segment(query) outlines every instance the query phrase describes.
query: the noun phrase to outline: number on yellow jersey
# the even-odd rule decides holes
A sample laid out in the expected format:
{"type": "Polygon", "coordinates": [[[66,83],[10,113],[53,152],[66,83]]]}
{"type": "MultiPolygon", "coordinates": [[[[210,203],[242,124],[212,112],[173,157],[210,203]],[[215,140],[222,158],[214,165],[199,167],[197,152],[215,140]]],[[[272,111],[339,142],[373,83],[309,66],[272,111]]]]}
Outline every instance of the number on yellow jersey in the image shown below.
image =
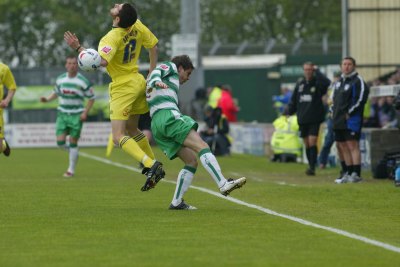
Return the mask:
{"type": "Polygon", "coordinates": [[[124,49],[123,64],[129,63],[135,57],[135,53],[134,53],[136,46],[136,39],[131,39],[126,45],[124,49]]]}

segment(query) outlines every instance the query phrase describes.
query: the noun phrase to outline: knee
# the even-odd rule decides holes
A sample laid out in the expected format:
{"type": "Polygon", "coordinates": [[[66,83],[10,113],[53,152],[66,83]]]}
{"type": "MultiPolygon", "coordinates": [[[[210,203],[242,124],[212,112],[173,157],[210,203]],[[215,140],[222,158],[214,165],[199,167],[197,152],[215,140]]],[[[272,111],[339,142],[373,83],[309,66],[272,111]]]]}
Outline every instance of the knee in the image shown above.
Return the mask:
{"type": "Polygon", "coordinates": [[[197,169],[198,166],[198,162],[197,158],[193,158],[187,165],[191,166],[197,169]]]}
{"type": "Polygon", "coordinates": [[[184,162],[185,164],[185,165],[193,167],[197,169],[198,165],[198,161],[195,155],[192,156],[187,158],[186,158],[184,162]]]}

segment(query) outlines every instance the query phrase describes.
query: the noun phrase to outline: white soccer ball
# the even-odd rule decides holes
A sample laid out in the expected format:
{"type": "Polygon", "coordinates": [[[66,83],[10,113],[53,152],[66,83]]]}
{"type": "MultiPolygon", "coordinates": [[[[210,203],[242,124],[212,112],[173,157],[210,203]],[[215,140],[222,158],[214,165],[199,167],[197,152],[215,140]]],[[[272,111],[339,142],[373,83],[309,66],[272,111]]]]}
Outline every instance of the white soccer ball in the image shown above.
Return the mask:
{"type": "Polygon", "coordinates": [[[97,70],[100,66],[101,61],[101,57],[97,51],[93,49],[89,48],[80,52],[78,56],[78,64],[80,68],[81,69],[85,71],[93,71],[97,70]]]}

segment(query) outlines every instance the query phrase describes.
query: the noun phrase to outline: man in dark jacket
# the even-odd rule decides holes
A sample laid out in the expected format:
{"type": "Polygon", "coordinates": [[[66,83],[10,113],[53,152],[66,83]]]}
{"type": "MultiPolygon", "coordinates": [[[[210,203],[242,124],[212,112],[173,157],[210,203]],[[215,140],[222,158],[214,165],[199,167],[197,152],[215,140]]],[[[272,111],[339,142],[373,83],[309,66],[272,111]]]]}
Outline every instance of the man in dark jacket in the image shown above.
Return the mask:
{"type": "Polygon", "coordinates": [[[351,57],[346,57],[342,60],[341,67],[342,74],[340,80],[337,82],[333,91],[333,103],[332,110],[333,128],[335,135],[335,140],[339,150],[342,152],[346,167],[346,171],[343,176],[335,180],[335,183],[339,183],[358,182],[362,180],[360,176],[361,170],[361,157],[359,143],[363,119],[363,114],[364,106],[368,98],[369,90],[363,79],[355,70],[356,64],[355,59],[351,57]]]}
{"type": "Polygon", "coordinates": [[[231,144],[228,138],[229,130],[229,123],[226,117],[222,114],[222,110],[218,107],[214,109],[211,106],[207,106],[205,112],[205,119],[204,121],[206,125],[204,130],[200,131],[200,135],[203,140],[209,145],[214,155],[219,156],[230,155],[230,148],[231,144]]]}
{"type": "Polygon", "coordinates": [[[315,167],[318,153],[317,148],[317,142],[320,125],[325,120],[325,112],[324,105],[321,98],[326,94],[331,81],[323,74],[319,70],[312,62],[305,62],[303,65],[304,77],[300,78],[296,85],[289,104],[289,115],[297,114],[300,133],[304,143],[309,167],[306,171],[306,175],[315,175],[315,167]]]}

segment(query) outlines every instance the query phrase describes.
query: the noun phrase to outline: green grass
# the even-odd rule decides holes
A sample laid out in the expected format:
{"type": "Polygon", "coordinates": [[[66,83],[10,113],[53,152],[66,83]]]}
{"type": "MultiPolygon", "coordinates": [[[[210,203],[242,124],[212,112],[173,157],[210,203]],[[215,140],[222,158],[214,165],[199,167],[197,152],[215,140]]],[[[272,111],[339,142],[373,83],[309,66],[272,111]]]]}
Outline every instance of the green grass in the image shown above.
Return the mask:
{"type": "MultiPolygon", "coordinates": [[[[134,171],[100,162],[83,156],[79,159],[76,177],[67,180],[61,176],[67,166],[67,154],[57,149],[14,149],[9,159],[0,154],[0,266],[210,266],[396,266],[400,264],[400,254],[350,238],[262,212],[195,189],[189,189],[185,197],[187,202],[199,208],[195,211],[172,211],[168,209],[175,187],[173,183],[161,182],[155,189],[148,192],[140,192],[145,177],[134,171]]],[[[319,170],[316,177],[304,176],[305,165],[270,163],[266,158],[246,155],[235,155],[230,157],[218,158],[226,177],[247,176],[249,181],[243,188],[232,193],[232,197],[242,201],[319,224],[339,229],[394,246],[400,247],[400,230],[399,188],[395,188],[392,181],[372,179],[368,171],[364,171],[365,181],[359,184],[334,185],[338,169],[319,170]]],[[[169,161],[156,149],[157,156],[164,163],[167,174],[166,179],[173,182],[183,164],[179,160],[169,161]]],[[[217,192],[217,187],[203,168],[199,166],[193,185],[217,192]]],[[[136,163],[120,150],[116,149],[109,160],[122,164],[137,167],[136,163]]],[[[104,158],[105,148],[81,148],[82,152],[104,158]]]]}

